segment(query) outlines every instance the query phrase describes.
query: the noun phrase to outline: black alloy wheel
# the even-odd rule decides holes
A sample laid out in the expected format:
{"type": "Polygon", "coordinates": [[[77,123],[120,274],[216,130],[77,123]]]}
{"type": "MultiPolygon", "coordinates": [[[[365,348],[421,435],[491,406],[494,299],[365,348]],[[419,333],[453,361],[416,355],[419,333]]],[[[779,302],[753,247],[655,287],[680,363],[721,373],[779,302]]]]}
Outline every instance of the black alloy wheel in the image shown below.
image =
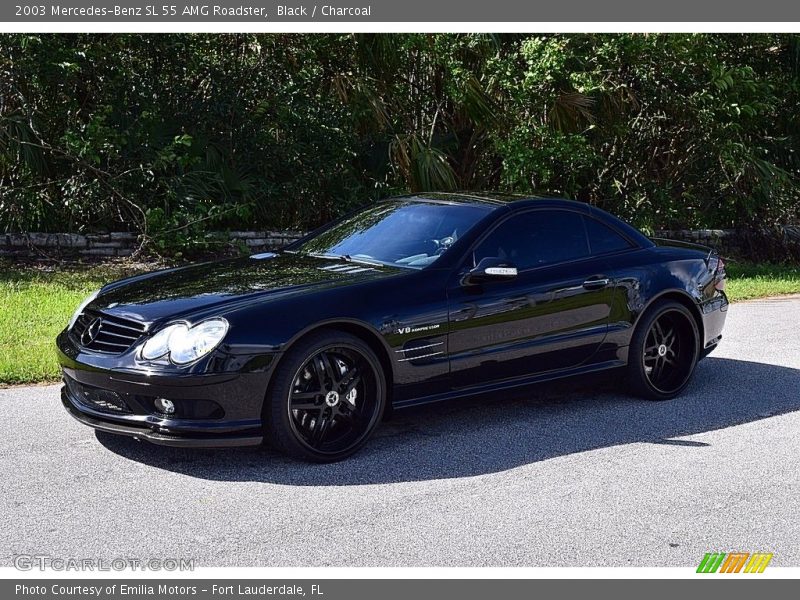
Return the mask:
{"type": "Polygon", "coordinates": [[[380,363],[371,348],[360,338],[336,331],[324,331],[310,335],[289,352],[279,367],[268,398],[269,413],[266,417],[267,435],[278,449],[292,456],[316,462],[333,462],[351,455],[364,445],[382,416],[386,400],[386,386],[380,363]]]}
{"type": "Polygon", "coordinates": [[[676,302],[664,302],[654,307],[644,316],[634,335],[629,351],[628,378],[633,392],[648,399],[663,400],[675,397],[686,388],[697,364],[699,352],[699,336],[697,324],[693,316],[685,306],[676,302]]]}

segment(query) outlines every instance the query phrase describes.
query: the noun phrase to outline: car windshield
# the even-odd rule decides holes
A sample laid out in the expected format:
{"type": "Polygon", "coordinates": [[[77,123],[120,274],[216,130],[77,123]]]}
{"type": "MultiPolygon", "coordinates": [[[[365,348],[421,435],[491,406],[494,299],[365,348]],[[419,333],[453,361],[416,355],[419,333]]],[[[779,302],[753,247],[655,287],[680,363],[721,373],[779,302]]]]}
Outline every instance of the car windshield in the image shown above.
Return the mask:
{"type": "Polygon", "coordinates": [[[430,203],[409,201],[379,203],[343,220],[292,250],[304,254],[361,262],[385,264],[418,269],[432,264],[461,236],[490,211],[490,207],[479,205],[430,203]]]}

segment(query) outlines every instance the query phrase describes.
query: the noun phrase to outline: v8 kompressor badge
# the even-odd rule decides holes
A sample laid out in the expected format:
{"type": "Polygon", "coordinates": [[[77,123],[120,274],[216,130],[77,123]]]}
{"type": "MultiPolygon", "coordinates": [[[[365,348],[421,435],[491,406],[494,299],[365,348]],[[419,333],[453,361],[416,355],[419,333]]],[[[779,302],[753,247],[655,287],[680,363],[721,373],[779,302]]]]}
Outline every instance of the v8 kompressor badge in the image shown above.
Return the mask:
{"type": "Polygon", "coordinates": [[[430,325],[416,327],[410,327],[410,326],[398,328],[395,333],[402,335],[438,329],[440,326],[440,324],[434,324],[430,325]]]}

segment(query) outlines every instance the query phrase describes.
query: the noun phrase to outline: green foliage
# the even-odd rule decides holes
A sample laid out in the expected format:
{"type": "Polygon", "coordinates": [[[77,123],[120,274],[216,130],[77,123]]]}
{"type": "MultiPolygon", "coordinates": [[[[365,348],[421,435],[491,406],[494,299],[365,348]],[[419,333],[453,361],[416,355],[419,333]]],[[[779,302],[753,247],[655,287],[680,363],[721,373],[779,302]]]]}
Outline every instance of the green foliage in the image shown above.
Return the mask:
{"type": "Polygon", "coordinates": [[[789,60],[797,41],[795,36],[755,35],[625,35],[542,36],[521,42],[524,76],[507,78],[505,86],[521,117],[500,140],[504,162],[503,183],[520,191],[543,190],[592,202],[650,228],[709,226],[741,226],[789,219],[796,216],[798,163],[793,149],[797,146],[797,127],[791,115],[797,113],[797,72],[789,60]]]}
{"type": "Polygon", "coordinates": [[[485,189],[559,195],[597,204],[645,228],[750,226],[798,218],[798,131],[800,40],[791,34],[668,35],[610,34],[531,35],[423,34],[290,35],[286,34],[180,35],[16,34],[0,36],[0,227],[6,230],[134,230],[156,252],[170,254],[211,248],[219,243],[206,232],[231,228],[311,228],[371,199],[405,191],[485,189]]]}

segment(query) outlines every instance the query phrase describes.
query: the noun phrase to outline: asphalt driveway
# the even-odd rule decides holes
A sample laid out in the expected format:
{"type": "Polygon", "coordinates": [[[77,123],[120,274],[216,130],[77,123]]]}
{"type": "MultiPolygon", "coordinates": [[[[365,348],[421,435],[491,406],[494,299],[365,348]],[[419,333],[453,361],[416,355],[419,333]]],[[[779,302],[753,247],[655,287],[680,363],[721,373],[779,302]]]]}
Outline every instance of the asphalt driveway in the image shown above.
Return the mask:
{"type": "Polygon", "coordinates": [[[0,515],[0,565],[10,566],[14,554],[46,554],[60,557],[193,558],[198,566],[474,566],[695,566],[706,551],[773,551],[773,565],[800,567],[800,298],[741,303],[731,306],[722,347],[701,363],[687,395],[673,402],[649,403],[617,393],[611,376],[537,389],[516,398],[455,402],[398,413],[359,455],[341,464],[322,466],[293,462],[264,449],[203,451],[163,448],[102,434],[76,423],[60,406],[57,386],[0,389],[0,515]]]}

